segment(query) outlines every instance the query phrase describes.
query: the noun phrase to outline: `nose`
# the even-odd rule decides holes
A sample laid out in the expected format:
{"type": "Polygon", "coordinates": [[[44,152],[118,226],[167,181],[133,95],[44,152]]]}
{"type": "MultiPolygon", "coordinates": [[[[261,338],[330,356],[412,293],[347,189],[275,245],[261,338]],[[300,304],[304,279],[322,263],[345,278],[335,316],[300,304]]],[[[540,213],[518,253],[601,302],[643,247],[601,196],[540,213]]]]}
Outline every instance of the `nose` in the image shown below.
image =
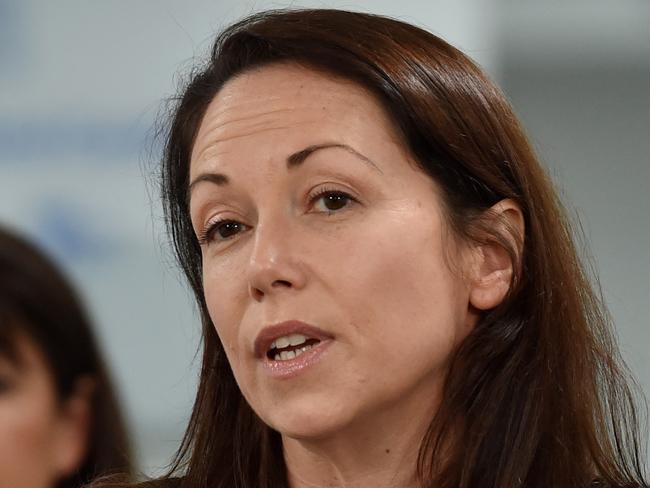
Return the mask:
{"type": "Polygon", "coordinates": [[[295,251],[296,244],[287,225],[279,225],[276,221],[275,225],[258,226],[249,264],[248,275],[248,283],[249,293],[252,299],[259,302],[270,296],[289,291],[302,289],[307,281],[302,262],[295,251]]]}

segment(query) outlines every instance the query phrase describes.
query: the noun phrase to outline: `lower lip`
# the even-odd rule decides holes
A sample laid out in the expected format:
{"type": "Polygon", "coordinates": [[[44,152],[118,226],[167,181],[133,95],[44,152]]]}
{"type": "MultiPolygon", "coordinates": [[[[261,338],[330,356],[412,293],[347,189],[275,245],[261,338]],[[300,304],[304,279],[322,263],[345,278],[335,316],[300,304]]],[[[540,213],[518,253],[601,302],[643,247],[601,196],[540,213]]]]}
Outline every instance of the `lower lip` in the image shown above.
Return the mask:
{"type": "Polygon", "coordinates": [[[309,349],[293,359],[283,360],[275,360],[269,359],[266,355],[262,360],[262,365],[265,370],[271,377],[281,379],[286,379],[295,377],[306,371],[320,361],[332,342],[331,340],[325,340],[316,344],[309,349]]]}

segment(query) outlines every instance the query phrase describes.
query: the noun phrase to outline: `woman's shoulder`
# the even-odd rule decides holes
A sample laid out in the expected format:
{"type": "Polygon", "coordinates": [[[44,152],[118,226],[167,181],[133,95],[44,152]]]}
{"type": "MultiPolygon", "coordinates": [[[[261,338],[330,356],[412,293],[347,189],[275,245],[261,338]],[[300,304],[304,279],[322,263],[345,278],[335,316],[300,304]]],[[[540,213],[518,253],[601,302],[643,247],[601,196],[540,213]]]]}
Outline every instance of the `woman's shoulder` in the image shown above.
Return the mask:
{"type": "Polygon", "coordinates": [[[123,478],[113,477],[105,477],[93,482],[85,488],[180,488],[182,480],[182,478],[166,478],[139,482],[127,481],[123,478]]]}

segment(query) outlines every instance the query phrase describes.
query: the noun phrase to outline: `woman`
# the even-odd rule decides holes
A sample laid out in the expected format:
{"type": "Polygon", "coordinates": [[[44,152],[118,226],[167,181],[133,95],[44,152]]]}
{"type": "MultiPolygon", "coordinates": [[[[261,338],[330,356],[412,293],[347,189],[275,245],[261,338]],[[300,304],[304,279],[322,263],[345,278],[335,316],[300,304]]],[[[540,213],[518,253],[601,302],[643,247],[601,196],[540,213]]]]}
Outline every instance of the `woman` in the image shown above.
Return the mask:
{"type": "Polygon", "coordinates": [[[204,343],[200,385],[188,430],[171,472],[152,486],[211,487],[511,487],[644,486],[635,409],[625,370],[613,340],[609,318],[580,265],[564,213],[517,120],[502,94],[466,56],[431,34],[408,24],[372,15],[331,10],[261,12],[225,30],[217,39],[209,61],[188,83],[173,114],[163,160],[163,193],[173,244],[202,312],[204,343]]]}
{"type": "Polygon", "coordinates": [[[0,486],[15,488],[78,488],[102,473],[130,471],[130,456],[126,432],[111,383],[95,342],[86,316],[75,294],[61,274],[43,254],[27,242],[0,228],[0,486]]]}

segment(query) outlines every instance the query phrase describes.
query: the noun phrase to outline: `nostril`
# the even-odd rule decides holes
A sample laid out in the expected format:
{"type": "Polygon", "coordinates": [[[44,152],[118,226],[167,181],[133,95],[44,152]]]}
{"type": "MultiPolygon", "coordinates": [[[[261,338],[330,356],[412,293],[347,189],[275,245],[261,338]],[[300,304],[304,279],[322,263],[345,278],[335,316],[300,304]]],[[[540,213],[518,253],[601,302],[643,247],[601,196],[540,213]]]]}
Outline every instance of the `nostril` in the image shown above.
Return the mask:
{"type": "Polygon", "coordinates": [[[288,289],[292,289],[294,286],[292,282],[288,280],[276,280],[268,284],[264,284],[264,286],[257,286],[249,285],[249,295],[256,301],[262,301],[267,293],[272,293],[274,289],[279,291],[284,288],[288,289]]]}
{"type": "Polygon", "coordinates": [[[264,295],[264,294],[260,289],[253,287],[252,287],[250,292],[253,298],[254,299],[258,301],[262,299],[264,295]]]}
{"type": "Polygon", "coordinates": [[[273,287],[283,287],[281,286],[288,287],[292,287],[292,285],[289,281],[285,280],[275,280],[272,284],[273,287]]]}

